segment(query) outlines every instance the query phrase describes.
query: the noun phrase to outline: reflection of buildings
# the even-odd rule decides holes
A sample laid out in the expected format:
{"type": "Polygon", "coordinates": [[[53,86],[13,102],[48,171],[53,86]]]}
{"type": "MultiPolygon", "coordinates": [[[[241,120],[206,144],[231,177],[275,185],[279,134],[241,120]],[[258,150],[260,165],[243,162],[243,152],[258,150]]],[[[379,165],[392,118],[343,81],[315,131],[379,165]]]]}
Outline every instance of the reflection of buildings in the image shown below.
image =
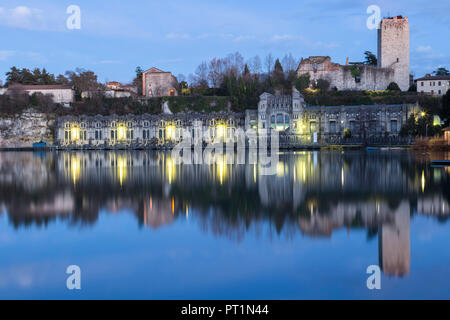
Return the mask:
{"type": "Polygon", "coordinates": [[[373,237],[378,233],[380,253],[380,265],[386,274],[405,275],[409,272],[410,249],[409,242],[409,216],[416,214],[432,216],[442,221],[450,217],[448,185],[450,181],[450,174],[416,161],[411,153],[391,152],[362,153],[358,152],[303,152],[281,153],[275,176],[259,176],[260,168],[258,164],[232,165],[226,155],[218,156],[214,164],[194,165],[176,164],[170,153],[141,151],[91,152],[29,153],[0,153],[0,202],[4,204],[9,219],[13,221],[15,226],[37,224],[59,217],[65,218],[74,224],[96,223],[100,211],[111,213],[132,212],[140,224],[155,228],[173,223],[180,218],[188,218],[199,223],[201,229],[218,235],[240,240],[252,228],[275,228],[278,233],[288,233],[293,230],[312,237],[330,237],[335,230],[359,228],[367,230],[368,236],[373,237]]]}
{"type": "Polygon", "coordinates": [[[403,276],[409,274],[410,264],[410,208],[408,202],[403,201],[393,216],[394,221],[390,224],[382,224],[379,230],[378,240],[379,242],[379,256],[380,266],[384,273],[388,275],[403,276]]]}
{"type": "Polygon", "coordinates": [[[173,223],[174,219],[175,209],[175,202],[174,198],[170,199],[169,201],[165,200],[155,200],[151,197],[144,201],[144,224],[151,227],[155,229],[163,225],[173,223]]]}

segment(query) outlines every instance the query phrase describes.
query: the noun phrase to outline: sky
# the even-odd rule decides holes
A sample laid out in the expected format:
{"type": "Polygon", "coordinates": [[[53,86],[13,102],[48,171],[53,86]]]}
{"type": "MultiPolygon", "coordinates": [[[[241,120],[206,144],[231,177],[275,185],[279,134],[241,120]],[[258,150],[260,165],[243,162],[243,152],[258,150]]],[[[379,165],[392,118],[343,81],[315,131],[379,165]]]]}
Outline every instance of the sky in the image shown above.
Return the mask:
{"type": "Polygon", "coordinates": [[[366,22],[371,14],[366,11],[371,4],[379,6],[382,17],[401,15],[408,17],[410,25],[410,45],[411,71],[417,78],[440,67],[450,68],[450,0],[438,0],[426,2],[419,0],[341,0],[282,0],[278,1],[248,0],[207,1],[203,0],[180,1],[138,0],[92,0],[52,0],[28,1],[0,0],[0,80],[5,81],[5,73],[13,66],[24,68],[45,67],[49,72],[57,74],[77,68],[92,70],[98,75],[100,81],[120,81],[124,83],[132,81],[137,66],[147,69],[154,66],[177,75],[182,74],[188,77],[201,62],[239,51],[246,59],[259,55],[263,61],[269,53],[280,58],[289,53],[298,59],[316,55],[329,55],[334,62],[345,64],[347,56],[352,61],[364,61],[363,53],[367,50],[377,53],[377,31],[368,29],[366,22]],[[71,5],[77,5],[80,9],[80,29],[67,29],[67,21],[71,15],[66,9],[71,5]]]}

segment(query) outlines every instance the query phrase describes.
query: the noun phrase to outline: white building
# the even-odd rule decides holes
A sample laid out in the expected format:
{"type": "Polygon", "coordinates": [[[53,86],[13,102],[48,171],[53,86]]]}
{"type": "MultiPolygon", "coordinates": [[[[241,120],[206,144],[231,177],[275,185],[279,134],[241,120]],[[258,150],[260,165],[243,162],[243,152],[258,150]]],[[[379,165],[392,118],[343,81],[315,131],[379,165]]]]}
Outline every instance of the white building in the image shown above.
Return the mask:
{"type": "Polygon", "coordinates": [[[8,93],[15,91],[20,91],[27,92],[31,97],[34,93],[38,93],[44,95],[50,95],[55,103],[61,104],[65,106],[70,106],[70,104],[74,102],[74,95],[75,91],[71,85],[27,85],[15,84],[8,87],[8,93]]]}
{"type": "Polygon", "coordinates": [[[432,76],[428,73],[425,77],[417,79],[416,82],[417,88],[417,92],[421,93],[425,93],[433,95],[437,95],[441,96],[445,94],[450,88],[450,76],[432,76]]]}

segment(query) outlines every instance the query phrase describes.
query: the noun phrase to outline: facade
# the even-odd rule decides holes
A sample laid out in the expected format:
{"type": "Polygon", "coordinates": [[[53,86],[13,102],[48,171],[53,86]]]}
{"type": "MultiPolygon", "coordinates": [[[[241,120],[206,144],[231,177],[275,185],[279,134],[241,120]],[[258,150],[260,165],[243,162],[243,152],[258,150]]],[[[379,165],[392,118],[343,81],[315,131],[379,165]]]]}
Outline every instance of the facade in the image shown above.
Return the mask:
{"type": "Polygon", "coordinates": [[[350,132],[351,137],[362,141],[375,138],[394,139],[399,137],[400,129],[410,115],[417,115],[420,111],[418,105],[337,106],[307,106],[301,94],[294,89],[292,95],[274,95],[267,93],[261,95],[257,110],[246,110],[245,114],[229,112],[215,113],[182,113],[174,114],[111,116],[68,116],[57,119],[56,127],[56,143],[62,146],[108,146],[123,145],[130,146],[171,145],[181,141],[186,130],[190,133],[195,144],[206,142],[237,142],[236,129],[246,130],[253,129],[262,136],[273,130],[279,131],[282,146],[294,146],[337,143],[341,141],[345,131],[350,132]]]}
{"type": "Polygon", "coordinates": [[[55,103],[61,104],[69,107],[72,102],[73,104],[75,91],[71,85],[27,85],[15,84],[8,87],[7,94],[16,91],[22,91],[27,93],[31,96],[32,94],[36,93],[44,95],[50,95],[55,103]]]}
{"type": "Polygon", "coordinates": [[[143,72],[142,76],[143,96],[148,97],[176,96],[178,95],[178,82],[176,78],[169,72],[165,72],[159,69],[153,67],[143,72]]]}
{"type": "Polygon", "coordinates": [[[450,76],[432,76],[428,74],[424,77],[420,78],[416,80],[417,92],[441,96],[445,94],[450,88],[450,76]]]}
{"type": "Polygon", "coordinates": [[[409,26],[407,17],[398,17],[383,19],[378,30],[378,65],[374,66],[359,64],[349,65],[347,60],[346,66],[331,62],[330,56],[312,56],[306,59],[302,59],[297,70],[297,77],[308,73],[312,82],[322,79],[327,80],[330,84],[330,88],[335,88],[338,90],[385,90],[391,82],[396,82],[402,91],[408,91],[410,84],[409,51],[409,26]]]}
{"type": "Polygon", "coordinates": [[[168,145],[183,141],[183,135],[187,129],[193,138],[195,143],[225,141],[236,142],[235,133],[236,128],[244,127],[243,114],[230,112],[222,113],[183,113],[171,115],[167,114],[152,115],[146,114],[142,115],[112,116],[67,116],[56,119],[56,143],[62,146],[109,146],[124,145],[129,146],[168,145]]]}
{"type": "Polygon", "coordinates": [[[246,117],[246,127],[281,131],[286,142],[295,145],[305,145],[317,143],[331,143],[339,141],[344,136],[344,131],[348,129],[352,138],[363,140],[374,138],[398,138],[402,125],[406,122],[410,115],[417,115],[420,111],[418,105],[394,105],[330,106],[309,106],[305,104],[303,97],[295,88],[291,96],[277,96],[266,93],[261,95],[257,110],[247,110],[246,117]]]}

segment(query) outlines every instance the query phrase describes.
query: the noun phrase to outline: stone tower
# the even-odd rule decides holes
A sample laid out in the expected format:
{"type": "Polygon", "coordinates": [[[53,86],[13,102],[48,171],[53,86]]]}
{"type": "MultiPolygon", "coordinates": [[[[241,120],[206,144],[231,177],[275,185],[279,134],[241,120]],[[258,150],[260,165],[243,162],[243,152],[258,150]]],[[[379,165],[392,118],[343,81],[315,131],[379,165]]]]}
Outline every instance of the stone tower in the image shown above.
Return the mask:
{"type": "Polygon", "coordinates": [[[385,68],[392,68],[394,71],[394,77],[393,81],[397,83],[402,91],[407,91],[409,87],[410,64],[409,39],[409,25],[407,17],[398,16],[396,17],[383,19],[380,23],[380,27],[378,30],[378,67],[385,68]]]}

